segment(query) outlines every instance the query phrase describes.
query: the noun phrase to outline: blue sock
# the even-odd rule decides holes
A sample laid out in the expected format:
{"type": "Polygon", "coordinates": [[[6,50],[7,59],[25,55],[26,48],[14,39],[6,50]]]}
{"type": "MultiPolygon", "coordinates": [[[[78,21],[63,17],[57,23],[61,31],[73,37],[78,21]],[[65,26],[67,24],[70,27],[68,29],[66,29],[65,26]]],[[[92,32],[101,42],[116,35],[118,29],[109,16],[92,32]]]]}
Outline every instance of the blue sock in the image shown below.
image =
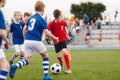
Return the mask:
{"type": "Polygon", "coordinates": [[[47,58],[43,58],[43,64],[44,76],[48,75],[49,62],[49,59],[47,58]]]}
{"type": "Polygon", "coordinates": [[[17,68],[21,68],[20,67],[28,65],[28,61],[26,60],[20,60],[22,61],[18,61],[18,63],[16,63],[17,68]]]}
{"type": "Polygon", "coordinates": [[[8,71],[2,70],[0,70],[0,80],[6,80],[7,78],[8,71]]]}
{"type": "Polygon", "coordinates": [[[14,53],[12,57],[11,56],[10,61],[12,61],[18,56],[14,53]]]}
{"type": "Polygon", "coordinates": [[[25,57],[21,54],[19,58],[21,60],[25,57]]]}

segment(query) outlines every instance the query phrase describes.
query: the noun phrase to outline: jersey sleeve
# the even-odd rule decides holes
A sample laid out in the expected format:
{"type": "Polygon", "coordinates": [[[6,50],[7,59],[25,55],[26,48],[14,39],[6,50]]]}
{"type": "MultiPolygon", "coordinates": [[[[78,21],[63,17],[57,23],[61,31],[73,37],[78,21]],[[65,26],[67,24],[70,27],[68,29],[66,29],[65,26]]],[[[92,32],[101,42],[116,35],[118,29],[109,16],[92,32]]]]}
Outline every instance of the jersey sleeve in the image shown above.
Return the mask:
{"type": "Polygon", "coordinates": [[[29,18],[25,25],[27,25],[27,28],[30,20],[30,18],[29,18]]]}
{"type": "Polygon", "coordinates": [[[6,29],[5,24],[4,18],[1,12],[0,13],[0,29],[6,29]]]}
{"type": "Polygon", "coordinates": [[[1,14],[0,17],[0,29],[2,29],[3,24],[2,24],[1,20],[2,22],[1,18],[1,14]]]}
{"type": "Polygon", "coordinates": [[[12,33],[14,29],[13,24],[11,24],[10,27],[10,32],[12,33]]]}
{"type": "Polygon", "coordinates": [[[64,26],[67,27],[68,25],[66,21],[64,21],[64,26]]]}
{"type": "Polygon", "coordinates": [[[43,29],[47,29],[47,24],[45,20],[43,20],[45,19],[41,20],[41,24],[43,28],[43,29]]]}
{"type": "Polygon", "coordinates": [[[48,30],[51,30],[52,23],[51,21],[48,25],[48,30]]]}

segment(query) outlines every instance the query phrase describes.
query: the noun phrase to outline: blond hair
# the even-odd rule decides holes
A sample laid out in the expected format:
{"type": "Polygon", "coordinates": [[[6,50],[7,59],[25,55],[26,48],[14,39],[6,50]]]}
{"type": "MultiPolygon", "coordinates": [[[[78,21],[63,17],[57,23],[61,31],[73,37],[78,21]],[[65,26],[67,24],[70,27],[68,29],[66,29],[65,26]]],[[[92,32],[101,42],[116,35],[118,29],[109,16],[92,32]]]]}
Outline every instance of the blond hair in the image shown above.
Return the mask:
{"type": "Polygon", "coordinates": [[[15,11],[13,16],[15,17],[17,14],[21,14],[21,12],[19,11],[15,11]]]}

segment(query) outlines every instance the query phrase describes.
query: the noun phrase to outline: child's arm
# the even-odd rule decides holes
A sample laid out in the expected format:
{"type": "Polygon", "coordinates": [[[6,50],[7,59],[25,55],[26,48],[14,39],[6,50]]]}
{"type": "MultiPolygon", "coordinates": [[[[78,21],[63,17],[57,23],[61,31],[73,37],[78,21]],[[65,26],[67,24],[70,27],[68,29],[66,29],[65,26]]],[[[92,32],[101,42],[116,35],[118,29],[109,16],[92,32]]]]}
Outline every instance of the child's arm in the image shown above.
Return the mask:
{"type": "Polygon", "coordinates": [[[57,41],[55,42],[58,43],[59,41],[58,37],[56,37],[49,31],[47,30],[49,29],[45,29],[44,31],[47,36],[57,41]]]}
{"type": "Polygon", "coordinates": [[[23,29],[23,37],[25,37],[26,32],[28,28],[26,24],[23,29]]]}

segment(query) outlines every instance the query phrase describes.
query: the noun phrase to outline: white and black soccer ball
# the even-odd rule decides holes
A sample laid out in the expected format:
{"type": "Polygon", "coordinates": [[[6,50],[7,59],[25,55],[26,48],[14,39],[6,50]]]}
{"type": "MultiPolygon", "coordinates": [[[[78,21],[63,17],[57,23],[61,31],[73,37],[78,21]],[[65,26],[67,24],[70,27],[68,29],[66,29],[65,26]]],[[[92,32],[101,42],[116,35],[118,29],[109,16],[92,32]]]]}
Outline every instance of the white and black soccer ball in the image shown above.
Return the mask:
{"type": "Polygon", "coordinates": [[[50,70],[53,74],[57,74],[61,72],[61,65],[59,63],[55,63],[51,65],[50,70]]]}

